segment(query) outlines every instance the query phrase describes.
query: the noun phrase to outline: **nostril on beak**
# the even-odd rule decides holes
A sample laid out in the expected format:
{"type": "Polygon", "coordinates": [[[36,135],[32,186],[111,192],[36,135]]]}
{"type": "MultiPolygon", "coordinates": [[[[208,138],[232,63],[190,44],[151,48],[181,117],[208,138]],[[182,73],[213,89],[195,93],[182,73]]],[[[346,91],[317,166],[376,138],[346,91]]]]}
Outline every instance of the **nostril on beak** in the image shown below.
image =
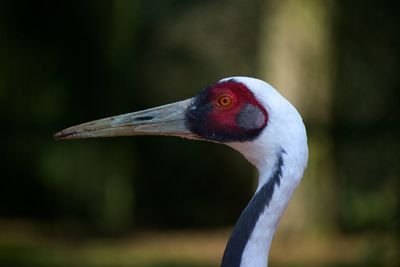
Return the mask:
{"type": "Polygon", "coordinates": [[[155,117],[151,116],[144,116],[140,117],[134,118],[135,121],[144,121],[151,120],[155,117]]]}

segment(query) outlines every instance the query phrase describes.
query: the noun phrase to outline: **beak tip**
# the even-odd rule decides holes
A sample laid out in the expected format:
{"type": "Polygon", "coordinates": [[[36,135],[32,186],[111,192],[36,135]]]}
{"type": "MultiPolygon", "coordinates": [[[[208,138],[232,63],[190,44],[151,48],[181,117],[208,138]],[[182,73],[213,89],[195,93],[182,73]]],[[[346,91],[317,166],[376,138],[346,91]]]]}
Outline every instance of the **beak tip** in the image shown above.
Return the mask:
{"type": "Polygon", "coordinates": [[[63,140],[68,139],[72,137],[74,133],[72,132],[73,133],[69,132],[61,131],[53,135],[53,138],[56,140],[63,140]]]}

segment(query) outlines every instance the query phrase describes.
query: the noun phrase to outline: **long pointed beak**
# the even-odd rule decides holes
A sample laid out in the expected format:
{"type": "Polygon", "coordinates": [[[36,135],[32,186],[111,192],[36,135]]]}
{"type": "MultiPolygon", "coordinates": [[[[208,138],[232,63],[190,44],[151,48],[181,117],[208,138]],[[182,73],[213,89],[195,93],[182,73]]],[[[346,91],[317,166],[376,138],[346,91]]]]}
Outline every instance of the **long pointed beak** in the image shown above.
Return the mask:
{"type": "Polygon", "coordinates": [[[101,119],[85,123],[62,130],[54,135],[55,139],[78,139],[87,138],[108,137],[123,136],[146,135],[158,135],[177,136],[192,139],[201,139],[200,137],[194,134],[186,127],[185,118],[185,112],[192,101],[192,99],[188,99],[183,101],[178,102],[145,110],[101,119]]]}

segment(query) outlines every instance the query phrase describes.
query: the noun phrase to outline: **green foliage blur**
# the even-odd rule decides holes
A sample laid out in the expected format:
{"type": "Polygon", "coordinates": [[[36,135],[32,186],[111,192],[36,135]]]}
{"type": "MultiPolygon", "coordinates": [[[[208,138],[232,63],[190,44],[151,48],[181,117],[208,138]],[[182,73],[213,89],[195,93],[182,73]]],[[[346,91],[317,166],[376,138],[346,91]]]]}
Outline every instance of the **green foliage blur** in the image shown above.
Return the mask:
{"type": "MultiPolygon", "coordinates": [[[[256,184],[256,171],[240,155],[227,147],[201,142],[191,142],[177,138],[151,137],[69,141],[55,141],[51,135],[70,126],[95,119],[143,109],[191,97],[206,85],[224,77],[238,75],[259,77],[267,80],[270,69],[262,70],[259,58],[266,50],[261,43],[264,24],[281,2],[269,0],[200,1],[168,0],[28,1],[6,1],[0,1],[0,157],[1,167],[0,190],[0,226],[15,221],[45,225],[57,225],[68,232],[97,236],[119,237],[142,229],[170,230],[175,229],[210,229],[231,226],[251,197],[256,184]]],[[[313,218],[329,217],[329,235],[362,235],[376,245],[370,255],[379,254],[389,243],[372,241],[387,238],[396,243],[400,241],[400,141],[399,103],[400,95],[400,23],[397,9],[390,5],[371,1],[324,1],[298,0],[307,7],[313,2],[328,6],[330,42],[333,57],[328,61],[330,83],[328,116],[321,120],[305,114],[304,118],[310,137],[311,158],[309,175],[316,173],[314,186],[304,183],[308,201],[321,188],[329,188],[329,199],[313,218]],[[326,153],[330,168],[318,161],[318,153],[326,153]],[[315,141],[321,136],[326,147],[315,141]],[[325,173],[333,179],[328,182],[323,179],[325,173]]],[[[17,266],[32,266],[23,260],[19,249],[2,250],[0,245],[0,261],[17,266]]],[[[302,67],[309,73],[302,79],[311,80],[317,77],[318,67],[312,69],[305,58],[302,67]]],[[[302,97],[313,110],[310,88],[302,88],[302,97]]],[[[190,266],[185,263],[161,263],[147,266],[190,266]]],[[[267,39],[276,37],[270,27],[267,39]]],[[[33,266],[62,266],[49,263],[33,266]]],[[[39,250],[27,250],[26,255],[39,250]]]]}

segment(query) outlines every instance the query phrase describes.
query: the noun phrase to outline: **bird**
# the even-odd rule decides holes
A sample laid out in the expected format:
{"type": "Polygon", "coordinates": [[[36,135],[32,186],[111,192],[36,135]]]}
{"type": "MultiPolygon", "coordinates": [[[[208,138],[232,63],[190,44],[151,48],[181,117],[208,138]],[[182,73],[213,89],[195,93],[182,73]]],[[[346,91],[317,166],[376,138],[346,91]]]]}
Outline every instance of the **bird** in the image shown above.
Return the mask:
{"type": "Polygon", "coordinates": [[[55,134],[55,139],[73,139],[122,136],[153,135],[176,136],[193,140],[201,140],[227,145],[242,154],[258,170],[259,178],[255,193],[239,217],[226,245],[220,267],[268,267],[268,258],[272,240],[280,219],[294,191],[302,179],[308,160],[308,150],[306,129],[301,116],[293,105],[268,83],[259,79],[241,76],[235,76],[219,80],[205,87],[193,98],[153,108],[92,121],[68,128],[55,134]]]}

